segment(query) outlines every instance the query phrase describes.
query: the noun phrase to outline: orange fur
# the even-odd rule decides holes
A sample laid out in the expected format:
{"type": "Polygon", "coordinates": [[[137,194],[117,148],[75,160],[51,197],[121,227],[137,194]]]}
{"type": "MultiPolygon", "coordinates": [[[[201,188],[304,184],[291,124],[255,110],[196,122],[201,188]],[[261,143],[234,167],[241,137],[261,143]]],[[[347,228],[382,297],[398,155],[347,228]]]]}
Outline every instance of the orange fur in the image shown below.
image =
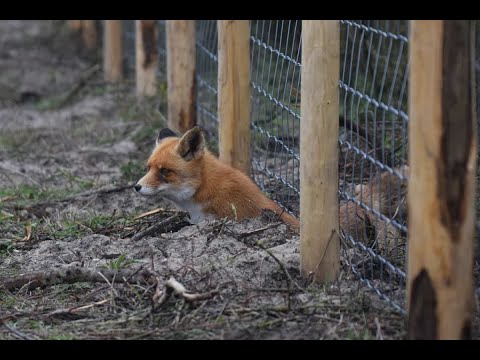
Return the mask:
{"type": "Polygon", "coordinates": [[[188,186],[194,190],[191,200],[196,204],[200,204],[203,212],[216,218],[230,218],[239,220],[261,216],[263,209],[271,210],[293,230],[298,232],[300,227],[297,219],[286,212],[280,206],[263,194],[259,187],[246,175],[240,171],[222,162],[212,154],[202,145],[200,150],[190,153],[188,161],[182,154],[189,151],[191,133],[194,137],[199,128],[194,128],[188,132],[181,139],[177,137],[168,137],[159,141],[148,161],[149,170],[141,181],[142,185],[157,188],[168,182],[171,186],[183,187],[188,186]],[[162,173],[162,169],[168,169],[168,173],[162,173]]]}

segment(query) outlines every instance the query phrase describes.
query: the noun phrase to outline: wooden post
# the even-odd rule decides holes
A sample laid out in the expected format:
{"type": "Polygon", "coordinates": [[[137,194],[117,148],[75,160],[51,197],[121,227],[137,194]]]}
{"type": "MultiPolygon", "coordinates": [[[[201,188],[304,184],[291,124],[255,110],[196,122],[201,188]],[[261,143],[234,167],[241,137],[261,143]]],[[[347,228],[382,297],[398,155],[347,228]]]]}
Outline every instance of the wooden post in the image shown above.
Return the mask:
{"type": "Polygon", "coordinates": [[[219,158],[226,163],[231,165],[249,175],[251,162],[250,155],[250,144],[251,140],[250,125],[251,100],[250,85],[250,25],[248,20],[218,20],[218,104],[219,126],[219,158]]]}
{"type": "Polygon", "coordinates": [[[157,20],[136,20],[135,24],[136,58],[136,90],[138,96],[152,96],[156,94],[156,76],[158,68],[158,31],[157,20]]]}
{"type": "Polygon", "coordinates": [[[80,31],[82,27],[82,20],[68,20],[68,25],[72,30],[76,31],[80,31]]]}
{"type": "Polygon", "coordinates": [[[340,267],[340,250],[338,208],[338,169],[339,103],[340,35],[339,20],[302,20],[302,29],[301,111],[302,117],[300,124],[300,224],[301,228],[300,235],[301,272],[304,277],[321,282],[332,282],[338,278],[340,267]]]}
{"type": "Polygon", "coordinates": [[[111,82],[116,82],[122,79],[123,71],[123,54],[122,31],[122,20],[105,20],[104,45],[104,72],[105,80],[111,82]]]}
{"type": "Polygon", "coordinates": [[[97,45],[97,31],[96,24],[95,20],[81,20],[81,26],[83,42],[85,46],[88,50],[93,50],[97,45]]]}
{"type": "Polygon", "coordinates": [[[409,316],[408,335],[410,339],[470,339],[473,310],[473,261],[475,183],[477,153],[474,74],[474,42],[473,21],[463,20],[417,20],[411,22],[410,57],[409,149],[410,173],[408,196],[409,211],[408,274],[407,294],[409,316]]]}
{"type": "Polygon", "coordinates": [[[171,129],[184,133],[196,125],[196,80],[195,76],[196,58],[195,25],[195,21],[191,20],[168,20],[166,24],[167,71],[168,95],[168,124],[171,129]]]}

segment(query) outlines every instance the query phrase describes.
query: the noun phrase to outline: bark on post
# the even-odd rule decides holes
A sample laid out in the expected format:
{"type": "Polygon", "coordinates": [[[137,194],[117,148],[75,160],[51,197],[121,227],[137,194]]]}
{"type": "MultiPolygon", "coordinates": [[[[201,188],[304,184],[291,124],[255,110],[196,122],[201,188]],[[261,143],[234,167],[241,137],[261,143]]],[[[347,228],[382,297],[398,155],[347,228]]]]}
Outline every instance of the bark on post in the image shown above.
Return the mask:
{"type": "Polygon", "coordinates": [[[156,93],[156,78],[158,67],[158,61],[159,57],[158,52],[158,31],[157,20],[135,20],[136,66],[136,91],[138,96],[154,96],[156,93]]]}
{"type": "Polygon", "coordinates": [[[82,27],[82,20],[68,20],[68,25],[72,30],[76,31],[80,31],[82,27]]]}
{"type": "Polygon", "coordinates": [[[167,40],[166,38],[167,56],[168,105],[168,123],[170,128],[179,132],[184,133],[196,125],[196,80],[195,76],[196,58],[195,25],[195,21],[191,20],[168,20],[166,26],[167,40]]]}
{"type": "Polygon", "coordinates": [[[96,24],[95,20],[81,20],[82,24],[81,25],[82,37],[84,45],[88,50],[92,50],[96,48],[97,44],[97,31],[96,24]]]}
{"type": "Polygon", "coordinates": [[[408,275],[407,295],[409,316],[408,335],[410,339],[469,339],[471,335],[473,304],[473,261],[475,182],[477,153],[474,72],[474,40],[473,21],[463,20],[417,20],[411,22],[410,59],[411,68],[410,89],[409,155],[410,163],[410,173],[408,197],[409,208],[408,275]]]}

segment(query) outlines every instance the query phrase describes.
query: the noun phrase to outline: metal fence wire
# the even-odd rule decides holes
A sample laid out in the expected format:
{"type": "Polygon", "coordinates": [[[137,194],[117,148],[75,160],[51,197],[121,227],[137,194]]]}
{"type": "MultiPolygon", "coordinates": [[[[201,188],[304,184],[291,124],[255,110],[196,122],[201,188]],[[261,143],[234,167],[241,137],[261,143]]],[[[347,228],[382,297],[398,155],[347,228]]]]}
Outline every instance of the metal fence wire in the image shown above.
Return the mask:
{"type": "MultiPolygon", "coordinates": [[[[342,242],[342,262],[348,272],[355,275],[367,286],[401,313],[405,313],[406,253],[407,226],[406,197],[408,174],[408,117],[407,113],[408,89],[408,45],[409,37],[408,20],[340,20],[340,36],[339,182],[340,226],[342,242]]],[[[301,49],[301,20],[251,20],[251,115],[252,145],[251,173],[254,180],[265,192],[294,215],[299,215],[299,177],[301,49]]],[[[216,20],[201,20],[196,22],[196,41],[197,121],[208,133],[211,146],[215,147],[218,125],[217,100],[217,79],[218,69],[216,20]]],[[[160,57],[165,59],[165,23],[161,21],[160,42],[160,57]]],[[[127,43],[135,37],[127,33],[127,43]]],[[[131,68],[135,61],[128,60],[131,68]]],[[[131,55],[134,51],[125,51],[131,55]]]]}
{"type": "MultiPolygon", "coordinates": [[[[341,20],[340,120],[340,150],[339,169],[340,221],[343,238],[343,263],[382,298],[402,312],[404,307],[406,226],[407,140],[408,21],[359,21],[341,20]]],[[[299,166],[301,43],[301,20],[253,20],[251,24],[251,75],[252,97],[251,121],[252,139],[252,177],[263,190],[291,213],[299,216],[299,166]]],[[[199,123],[215,136],[218,121],[216,105],[217,41],[215,21],[197,21],[197,67],[199,123]]]]}
{"type": "Polygon", "coordinates": [[[340,117],[340,154],[339,167],[340,221],[343,238],[343,260],[364,283],[400,311],[404,312],[405,267],[407,230],[406,221],[406,190],[408,174],[407,158],[408,140],[407,90],[408,76],[408,20],[363,20],[359,21],[341,20],[340,117]]]}
{"type": "Polygon", "coordinates": [[[301,49],[301,21],[281,20],[256,20],[251,22],[251,75],[252,97],[251,125],[252,135],[252,175],[254,179],[261,188],[288,211],[299,216],[299,159],[300,111],[300,79],[301,67],[300,63],[301,49]]]}
{"type": "Polygon", "coordinates": [[[218,131],[218,110],[217,105],[218,83],[218,65],[217,48],[218,44],[217,33],[217,20],[204,20],[196,22],[196,58],[197,104],[197,123],[204,128],[208,135],[209,141],[213,151],[217,152],[218,146],[216,142],[218,131]]]}

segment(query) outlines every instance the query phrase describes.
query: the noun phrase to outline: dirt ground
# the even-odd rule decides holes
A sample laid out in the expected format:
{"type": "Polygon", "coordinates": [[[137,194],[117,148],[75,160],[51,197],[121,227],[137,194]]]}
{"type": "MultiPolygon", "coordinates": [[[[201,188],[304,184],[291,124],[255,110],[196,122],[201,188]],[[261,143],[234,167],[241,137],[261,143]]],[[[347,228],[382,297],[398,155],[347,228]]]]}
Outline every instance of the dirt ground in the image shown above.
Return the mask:
{"type": "Polygon", "coordinates": [[[344,264],[339,283],[328,286],[312,285],[301,279],[299,272],[299,238],[269,216],[237,223],[232,221],[206,222],[193,226],[166,201],[137,196],[130,186],[142,175],[146,158],[153,147],[156,134],[165,123],[165,82],[159,81],[159,96],[153,99],[136,100],[132,79],[115,86],[103,83],[98,54],[82,51],[77,37],[68,31],[62,21],[1,21],[0,26],[0,225],[0,281],[14,285],[0,289],[0,339],[401,339],[405,338],[406,319],[359,282],[344,264]],[[23,275],[32,273],[38,281],[28,282],[23,275]]]}

